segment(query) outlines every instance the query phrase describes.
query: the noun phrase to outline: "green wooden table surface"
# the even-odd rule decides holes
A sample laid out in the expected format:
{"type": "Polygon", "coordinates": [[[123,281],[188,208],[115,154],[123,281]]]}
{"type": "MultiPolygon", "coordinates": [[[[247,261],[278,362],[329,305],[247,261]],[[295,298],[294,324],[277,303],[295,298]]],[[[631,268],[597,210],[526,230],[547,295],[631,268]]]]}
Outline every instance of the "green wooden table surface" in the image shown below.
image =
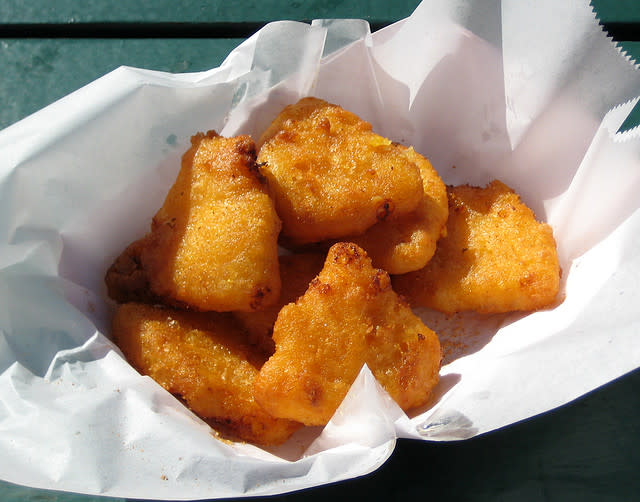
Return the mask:
{"type": "MultiPolygon", "coordinates": [[[[226,1],[106,1],[0,0],[0,130],[119,66],[126,65],[173,72],[193,72],[218,66],[230,50],[264,23],[280,19],[308,20],[316,18],[364,18],[376,28],[408,16],[419,2],[415,0],[382,1],[378,0],[273,0],[233,2],[226,1]]],[[[350,500],[357,496],[383,500],[466,500],[625,501],[640,500],[640,369],[552,412],[486,435],[459,443],[438,444],[401,440],[391,458],[377,471],[361,478],[272,498],[276,500],[350,500]]],[[[640,0],[593,0],[592,4],[602,22],[628,53],[640,61],[640,0]]],[[[29,501],[79,502],[121,500],[34,489],[0,482],[0,502],[29,501]]],[[[638,112],[625,126],[640,124],[638,112]]]]}

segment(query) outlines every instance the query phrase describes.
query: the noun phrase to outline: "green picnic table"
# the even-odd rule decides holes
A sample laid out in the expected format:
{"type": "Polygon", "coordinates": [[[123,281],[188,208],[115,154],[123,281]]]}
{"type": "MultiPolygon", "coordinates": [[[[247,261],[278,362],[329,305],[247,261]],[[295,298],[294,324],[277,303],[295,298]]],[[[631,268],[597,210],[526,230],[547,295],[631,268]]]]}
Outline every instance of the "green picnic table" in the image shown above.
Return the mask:
{"type": "MultiPolygon", "coordinates": [[[[238,2],[184,0],[179,2],[141,0],[118,2],[102,0],[0,0],[0,130],[118,67],[124,65],[171,72],[192,72],[217,67],[231,50],[267,22],[284,19],[307,21],[319,18],[366,18],[374,30],[408,16],[419,2],[415,0],[382,1],[378,0],[246,0],[238,2]]],[[[474,439],[450,443],[434,443],[400,440],[390,459],[380,469],[360,478],[277,497],[274,500],[350,500],[356,497],[386,500],[474,500],[623,501],[640,500],[640,371],[635,371],[561,408],[474,439]]],[[[632,57],[640,61],[640,2],[636,0],[592,0],[601,23],[632,57]]],[[[119,500],[23,487],[0,481],[0,501],[39,501],[78,502],[119,500]]],[[[640,123],[637,112],[622,126],[627,129],[640,123]]]]}

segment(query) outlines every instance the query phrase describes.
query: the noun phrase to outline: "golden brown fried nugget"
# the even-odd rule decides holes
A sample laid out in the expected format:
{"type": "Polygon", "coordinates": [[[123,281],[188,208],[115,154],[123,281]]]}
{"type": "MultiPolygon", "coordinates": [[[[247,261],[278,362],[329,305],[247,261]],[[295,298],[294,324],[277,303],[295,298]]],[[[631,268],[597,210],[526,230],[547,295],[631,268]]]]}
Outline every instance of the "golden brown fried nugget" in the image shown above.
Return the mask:
{"type": "Polygon", "coordinates": [[[189,408],[202,418],[241,439],[262,444],[275,444],[284,442],[300,425],[287,420],[273,418],[257,405],[252,394],[253,383],[265,358],[250,347],[243,334],[228,315],[215,313],[197,313],[133,303],[120,305],[113,320],[113,338],[131,364],[142,373],[151,377],[170,392],[184,400],[189,408]]]}
{"type": "Polygon", "coordinates": [[[339,405],[365,362],[381,384],[404,410],[424,404],[438,380],[441,353],[437,336],[419,320],[392,290],[388,273],[371,267],[371,262],[362,249],[351,243],[337,243],[330,249],[323,269],[303,296],[280,311],[274,329],[275,353],[263,366],[254,384],[255,400],[272,415],[299,421],[309,425],[323,425],[328,421],[339,405]]]}
{"type": "Polygon", "coordinates": [[[142,238],[130,244],[114,262],[107,271],[105,278],[105,282],[107,286],[108,296],[119,303],[128,302],[161,303],[162,299],[152,293],[147,272],[142,268],[141,259],[143,250],[147,247],[149,242],[147,238],[142,238]]]}
{"type": "Polygon", "coordinates": [[[550,225],[537,222],[533,213],[508,186],[496,180],[484,188],[465,185],[449,188],[449,216],[446,236],[439,241],[435,255],[424,269],[394,278],[394,287],[414,305],[426,306],[446,313],[470,310],[486,313],[535,310],[549,305],[555,301],[559,289],[560,271],[555,242],[550,225]]]}
{"type": "Polygon", "coordinates": [[[446,187],[438,174],[427,159],[411,148],[405,148],[406,156],[420,168],[424,192],[424,199],[417,209],[410,214],[395,218],[390,218],[371,227],[363,234],[345,239],[355,243],[366,250],[375,267],[381,268],[392,274],[402,274],[420,269],[426,265],[435,252],[438,239],[445,233],[448,210],[446,187]]]}
{"type": "Polygon", "coordinates": [[[258,150],[266,142],[272,138],[283,129],[283,126],[286,121],[297,121],[306,119],[316,110],[324,106],[331,106],[326,101],[312,97],[301,98],[297,103],[285,107],[271,123],[267,129],[263,133],[257,142],[258,150]]]}
{"type": "Polygon", "coordinates": [[[234,312],[235,316],[249,334],[250,341],[261,348],[266,354],[271,355],[276,348],[272,338],[273,328],[280,309],[285,305],[294,301],[304,294],[310,283],[316,276],[322,268],[325,257],[325,253],[300,253],[291,255],[283,255],[279,257],[281,279],[282,285],[280,299],[276,304],[256,312],[234,312]]]}
{"type": "Polygon", "coordinates": [[[315,98],[306,98],[285,108],[265,134],[272,137],[261,147],[258,159],[262,172],[268,180],[278,213],[283,222],[283,235],[295,245],[342,237],[361,233],[374,224],[391,216],[407,214],[416,209],[424,197],[419,167],[408,158],[402,147],[372,132],[370,124],[340,107],[315,98]]]}
{"type": "Polygon", "coordinates": [[[127,285],[136,293],[148,281],[151,297],[161,298],[164,302],[197,310],[229,311],[233,310],[252,311],[275,302],[279,296],[280,284],[277,253],[277,239],[281,224],[255,163],[255,149],[253,141],[247,136],[224,138],[212,131],[192,137],[192,146],[183,156],[181,169],[162,206],[153,219],[151,233],[130,247],[108,272],[106,280],[112,296],[119,301],[141,299],[140,292],[127,296],[127,285]]]}

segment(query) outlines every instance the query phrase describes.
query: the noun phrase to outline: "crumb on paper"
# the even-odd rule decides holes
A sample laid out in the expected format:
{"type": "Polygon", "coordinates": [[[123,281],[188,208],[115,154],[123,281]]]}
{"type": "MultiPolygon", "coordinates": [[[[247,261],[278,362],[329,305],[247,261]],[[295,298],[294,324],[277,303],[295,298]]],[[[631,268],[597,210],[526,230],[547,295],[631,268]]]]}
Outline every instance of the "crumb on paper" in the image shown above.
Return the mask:
{"type": "Polygon", "coordinates": [[[505,323],[507,319],[522,315],[510,313],[492,314],[482,314],[474,312],[462,312],[451,315],[424,308],[417,308],[416,311],[421,319],[439,335],[442,353],[442,367],[458,359],[474,353],[482,349],[505,323]]]}

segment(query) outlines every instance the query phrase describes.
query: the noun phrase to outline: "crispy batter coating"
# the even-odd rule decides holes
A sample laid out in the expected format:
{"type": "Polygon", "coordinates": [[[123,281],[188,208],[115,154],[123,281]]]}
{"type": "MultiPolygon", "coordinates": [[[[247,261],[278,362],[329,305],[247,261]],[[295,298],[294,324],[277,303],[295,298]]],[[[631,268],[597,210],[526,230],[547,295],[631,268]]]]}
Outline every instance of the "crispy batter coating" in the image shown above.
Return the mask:
{"type": "Polygon", "coordinates": [[[247,136],[224,138],[212,131],[192,137],[192,146],[183,156],[181,169],[162,206],[153,218],[151,233],[129,247],[108,271],[106,279],[110,296],[119,301],[142,300],[146,298],[159,298],[172,305],[206,311],[252,311],[277,302],[280,288],[277,242],[281,224],[261,176],[255,164],[255,149],[253,141],[247,136]],[[145,293],[147,283],[150,291],[145,293]]]}
{"type": "Polygon", "coordinates": [[[326,253],[300,253],[279,256],[281,280],[282,284],[280,299],[276,304],[256,312],[235,312],[234,315],[248,333],[250,341],[261,348],[267,355],[271,356],[276,348],[272,338],[273,328],[280,309],[285,305],[294,301],[304,294],[310,283],[322,269],[326,253]]]}
{"type": "Polygon", "coordinates": [[[446,313],[470,310],[486,313],[536,310],[552,304],[555,300],[559,289],[560,271],[555,242],[550,225],[537,222],[533,213],[513,190],[497,179],[484,188],[465,185],[449,188],[449,216],[447,224],[447,235],[439,241],[434,257],[424,269],[394,278],[394,287],[414,305],[426,306],[446,313]]]}
{"type": "Polygon", "coordinates": [[[402,147],[372,132],[370,124],[340,107],[315,98],[305,98],[295,104],[286,107],[264,134],[269,138],[260,149],[258,160],[262,172],[268,180],[278,213],[283,222],[282,235],[296,245],[362,233],[369,227],[394,215],[403,215],[415,210],[422,201],[423,191],[419,167],[407,157],[402,147]]]}
{"type": "Polygon", "coordinates": [[[130,244],[116,259],[106,273],[105,280],[109,297],[120,303],[127,302],[161,303],[162,299],[160,298],[151,291],[150,280],[147,271],[143,269],[141,261],[142,252],[148,245],[148,238],[145,237],[130,244]]]}
{"type": "Polygon", "coordinates": [[[424,404],[438,380],[441,355],[438,338],[392,290],[389,275],[382,270],[374,269],[364,250],[351,243],[337,243],[330,249],[323,269],[303,296],[280,311],[274,329],[275,353],[263,366],[254,384],[254,395],[257,402],[273,415],[302,422],[308,425],[323,425],[328,421],[339,405],[365,362],[381,384],[404,410],[424,404]]]}
{"type": "Polygon", "coordinates": [[[284,124],[287,120],[298,121],[306,119],[315,111],[319,108],[330,104],[323,100],[313,97],[301,98],[297,103],[285,107],[271,123],[267,129],[263,133],[257,142],[258,149],[283,129],[284,124]]]}
{"type": "Polygon", "coordinates": [[[148,375],[170,392],[184,400],[190,409],[217,428],[240,439],[265,445],[282,443],[301,425],[287,420],[273,418],[257,405],[252,394],[253,383],[264,360],[263,356],[251,348],[243,334],[227,314],[189,312],[137,303],[127,303],[119,306],[113,321],[113,337],[130,363],[142,373],[148,375]]]}
{"type": "Polygon", "coordinates": [[[388,219],[373,226],[362,234],[344,239],[355,243],[366,250],[375,267],[381,268],[392,274],[402,274],[423,268],[435,253],[437,240],[445,233],[448,214],[448,205],[446,187],[438,174],[429,161],[412,148],[405,148],[406,155],[420,168],[424,192],[424,199],[417,209],[410,214],[388,219]]]}

